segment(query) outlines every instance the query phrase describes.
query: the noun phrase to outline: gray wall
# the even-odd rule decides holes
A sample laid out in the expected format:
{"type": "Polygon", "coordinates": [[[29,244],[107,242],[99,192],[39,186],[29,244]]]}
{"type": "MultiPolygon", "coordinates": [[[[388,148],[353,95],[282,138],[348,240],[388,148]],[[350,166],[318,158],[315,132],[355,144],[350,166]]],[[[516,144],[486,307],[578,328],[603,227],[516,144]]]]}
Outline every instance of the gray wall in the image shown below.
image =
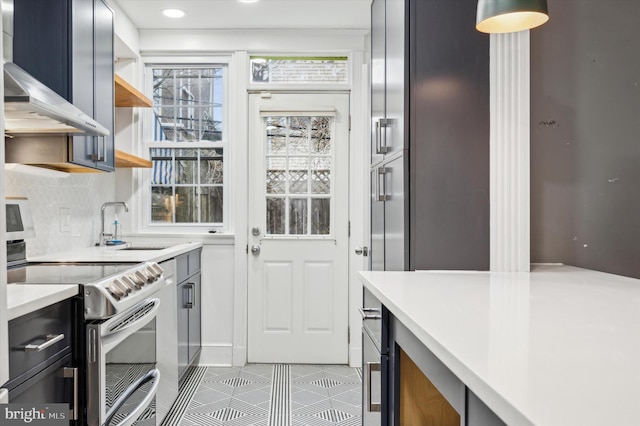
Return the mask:
{"type": "Polygon", "coordinates": [[[640,0],[549,0],[550,20],[546,25],[531,31],[531,258],[532,262],[558,262],[612,273],[640,278],[640,0]]]}

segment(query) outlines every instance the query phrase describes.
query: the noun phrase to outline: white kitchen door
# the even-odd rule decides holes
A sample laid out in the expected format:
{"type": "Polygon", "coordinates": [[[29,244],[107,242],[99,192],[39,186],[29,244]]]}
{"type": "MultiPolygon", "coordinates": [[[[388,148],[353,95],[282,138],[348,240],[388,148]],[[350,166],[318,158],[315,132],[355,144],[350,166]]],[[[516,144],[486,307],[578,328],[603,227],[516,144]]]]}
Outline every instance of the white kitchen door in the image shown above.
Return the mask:
{"type": "Polygon", "coordinates": [[[262,94],[249,95],[249,127],[248,332],[248,361],[258,363],[326,363],[346,364],[348,360],[348,215],[349,95],[344,93],[302,94],[262,94]]]}

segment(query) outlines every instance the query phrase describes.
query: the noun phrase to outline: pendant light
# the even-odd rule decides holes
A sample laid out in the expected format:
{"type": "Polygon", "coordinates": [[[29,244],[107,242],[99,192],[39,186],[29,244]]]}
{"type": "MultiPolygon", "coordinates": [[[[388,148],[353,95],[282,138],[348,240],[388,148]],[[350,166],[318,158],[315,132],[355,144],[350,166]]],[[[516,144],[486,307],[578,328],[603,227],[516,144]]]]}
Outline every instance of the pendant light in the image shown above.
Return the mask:
{"type": "Polygon", "coordinates": [[[516,32],[537,27],[545,23],[549,18],[546,0],[478,0],[477,11],[476,29],[481,32],[488,33],[499,33],[516,32]]]}

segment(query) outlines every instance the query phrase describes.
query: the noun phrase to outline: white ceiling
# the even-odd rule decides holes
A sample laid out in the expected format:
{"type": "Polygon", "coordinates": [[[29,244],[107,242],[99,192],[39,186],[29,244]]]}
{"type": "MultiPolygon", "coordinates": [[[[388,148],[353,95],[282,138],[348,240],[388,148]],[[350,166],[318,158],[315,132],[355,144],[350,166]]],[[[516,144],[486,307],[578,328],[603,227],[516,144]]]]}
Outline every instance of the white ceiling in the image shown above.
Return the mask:
{"type": "Polygon", "coordinates": [[[260,0],[256,3],[242,3],[237,0],[114,0],[139,29],[368,29],[370,24],[370,10],[371,0],[260,0]],[[173,19],[164,17],[160,11],[167,8],[182,9],[188,13],[183,19],[173,19]]]}

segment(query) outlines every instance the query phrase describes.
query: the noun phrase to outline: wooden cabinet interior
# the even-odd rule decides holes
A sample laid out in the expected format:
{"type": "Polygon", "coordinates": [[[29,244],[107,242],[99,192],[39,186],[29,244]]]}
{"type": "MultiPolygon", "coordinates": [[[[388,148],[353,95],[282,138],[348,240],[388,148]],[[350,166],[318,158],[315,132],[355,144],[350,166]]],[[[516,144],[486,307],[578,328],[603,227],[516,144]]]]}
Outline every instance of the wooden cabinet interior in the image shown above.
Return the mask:
{"type": "Polygon", "coordinates": [[[405,352],[400,350],[400,425],[460,426],[460,416],[433,384],[422,372],[405,352]]]}

